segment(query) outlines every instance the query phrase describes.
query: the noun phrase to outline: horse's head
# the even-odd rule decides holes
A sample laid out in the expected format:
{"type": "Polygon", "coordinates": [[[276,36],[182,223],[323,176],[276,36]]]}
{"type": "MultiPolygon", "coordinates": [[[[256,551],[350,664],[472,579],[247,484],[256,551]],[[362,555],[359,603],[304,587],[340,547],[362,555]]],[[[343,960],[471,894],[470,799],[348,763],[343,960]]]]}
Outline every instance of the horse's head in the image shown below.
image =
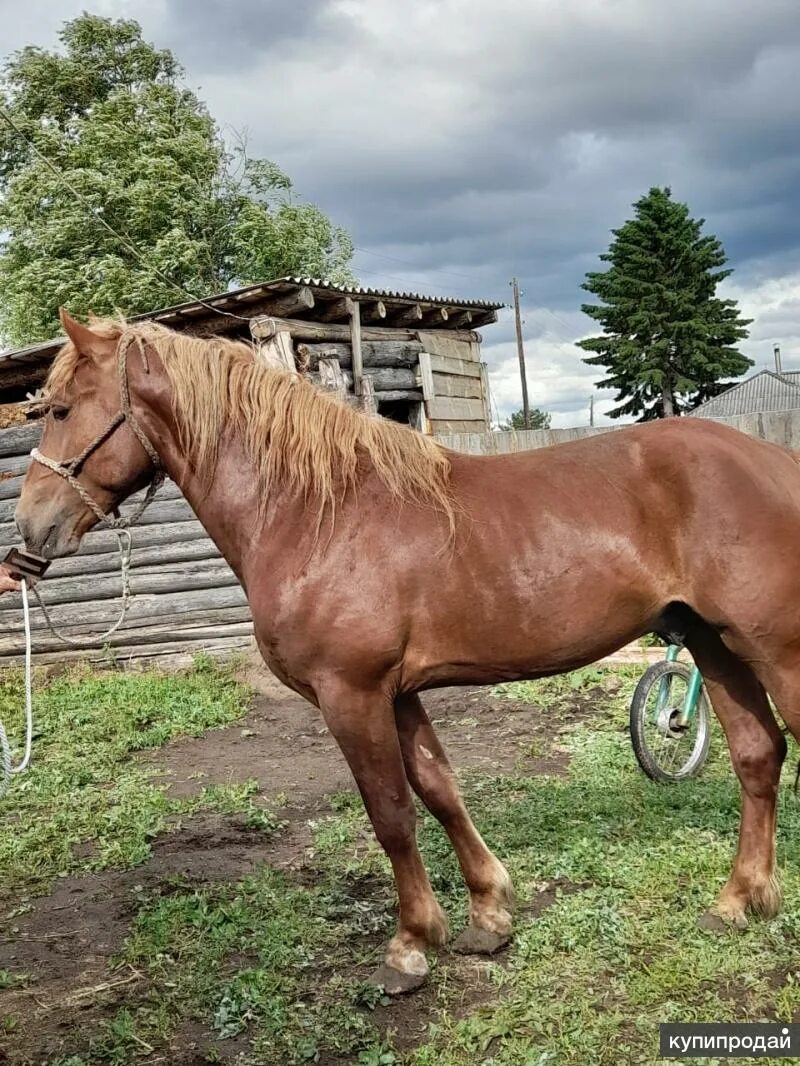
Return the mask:
{"type": "MultiPolygon", "coordinates": [[[[105,330],[95,330],[78,323],[62,310],[61,320],[69,341],[55,361],[46,390],[47,412],[39,451],[44,458],[64,465],[98,509],[107,513],[152,479],[154,464],[131,428],[120,419],[113,428],[122,408],[118,347],[121,335],[105,330]]],[[[76,553],[83,536],[100,517],[64,475],[34,460],[27,473],[16,512],[16,523],[28,549],[49,558],[76,553]]]]}

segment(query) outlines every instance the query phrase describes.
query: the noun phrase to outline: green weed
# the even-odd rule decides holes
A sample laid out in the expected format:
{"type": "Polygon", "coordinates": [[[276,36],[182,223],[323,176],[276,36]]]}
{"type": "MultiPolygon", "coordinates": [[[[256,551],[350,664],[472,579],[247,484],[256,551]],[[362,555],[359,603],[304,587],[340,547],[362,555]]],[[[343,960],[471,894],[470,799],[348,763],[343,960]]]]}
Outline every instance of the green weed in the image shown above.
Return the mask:
{"type": "MultiPolygon", "coordinates": [[[[192,803],[174,803],[134,758],[136,752],[160,746],[177,735],[197,736],[207,729],[230,723],[247,713],[248,693],[228,671],[201,660],[190,672],[167,676],[154,673],[97,673],[77,668],[50,682],[37,679],[34,707],[36,735],[32,768],[18,779],[0,803],[0,885],[9,896],[46,891],[54,878],[82,870],[136,866],[148,856],[151,839],[164,828],[168,815],[195,809],[231,810],[249,808],[242,790],[206,790],[192,803]],[[74,848],[90,843],[91,858],[76,858],[74,848]]],[[[16,671],[0,672],[0,715],[9,729],[20,717],[23,704],[22,675],[16,671]]]]}

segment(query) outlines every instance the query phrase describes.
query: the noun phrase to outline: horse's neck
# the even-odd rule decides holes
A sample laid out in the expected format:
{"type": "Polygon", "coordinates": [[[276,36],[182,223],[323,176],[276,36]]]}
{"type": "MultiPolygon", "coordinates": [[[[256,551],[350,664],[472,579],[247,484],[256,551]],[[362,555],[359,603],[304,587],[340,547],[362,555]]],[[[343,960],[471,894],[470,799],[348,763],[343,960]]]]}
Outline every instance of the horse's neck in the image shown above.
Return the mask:
{"type": "Polygon", "coordinates": [[[305,525],[302,506],[275,485],[265,506],[260,497],[256,467],[239,440],[227,438],[220,445],[217,467],[210,479],[201,472],[194,472],[184,458],[176,442],[172,441],[162,450],[162,459],[166,472],[178,485],[203,526],[239,579],[246,584],[248,573],[256,559],[263,565],[277,545],[282,528],[294,523],[295,537],[299,539],[305,525]]]}

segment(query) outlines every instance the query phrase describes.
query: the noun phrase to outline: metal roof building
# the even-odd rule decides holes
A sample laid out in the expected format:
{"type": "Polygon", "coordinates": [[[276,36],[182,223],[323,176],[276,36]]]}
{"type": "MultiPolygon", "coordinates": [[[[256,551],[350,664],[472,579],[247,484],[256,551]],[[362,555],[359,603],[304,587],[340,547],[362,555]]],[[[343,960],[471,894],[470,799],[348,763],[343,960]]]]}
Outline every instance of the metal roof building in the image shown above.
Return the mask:
{"type": "Polygon", "coordinates": [[[769,413],[800,409],[800,371],[784,371],[780,373],[770,370],[764,370],[735,385],[691,411],[690,415],[711,418],[726,418],[755,413],[769,413]]]}
{"type": "MultiPolygon", "coordinates": [[[[318,383],[353,398],[366,398],[364,405],[382,415],[432,433],[474,432],[489,429],[490,421],[487,369],[480,359],[480,336],[475,329],[496,321],[502,302],[452,298],[356,286],[339,286],[321,278],[285,277],[138,315],[134,320],[151,319],[171,328],[199,336],[220,335],[254,341],[258,351],[318,383]]],[[[41,384],[65,339],[61,337],[0,354],[0,404],[18,404],[41,384]]]]}

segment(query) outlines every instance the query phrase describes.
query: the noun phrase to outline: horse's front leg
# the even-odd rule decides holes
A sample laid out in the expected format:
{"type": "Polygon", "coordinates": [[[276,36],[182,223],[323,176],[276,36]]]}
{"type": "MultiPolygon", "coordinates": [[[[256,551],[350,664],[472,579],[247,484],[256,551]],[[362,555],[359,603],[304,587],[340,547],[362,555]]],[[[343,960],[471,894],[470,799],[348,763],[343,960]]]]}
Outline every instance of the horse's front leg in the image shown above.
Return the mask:
{"type": "Polygon", "coordinates": [[[333,687],[317,686],[317,697],[327,725],[340,746],[354,776],[377,837],[392,864],[399,900],[399,922],[397,932],[389,944],[384,964],[371,977],[371,982],[384,987],[387,993],[396,994],[412,990],[423,983],[429,971],[425,952],[444,943],[448,933],[446,916],[434,896],[416,841],[416,814],[405,771],[391,700],[380,692],[365,692],[336,683],[333,687]]]}
{"type": "Polygon", "coordinates": [[[444,828],[454,847],[470,893],[470,923],[454,943],[454,950],[467,953],[492,954],[507,943],[511,935],[513,891],[509,877],[504,867],[488,848],[473,824],[460,793],[455,775],[417,694],[403,694],[395,699],[395,716],[407,775],[412,787],[444,828]]]}

